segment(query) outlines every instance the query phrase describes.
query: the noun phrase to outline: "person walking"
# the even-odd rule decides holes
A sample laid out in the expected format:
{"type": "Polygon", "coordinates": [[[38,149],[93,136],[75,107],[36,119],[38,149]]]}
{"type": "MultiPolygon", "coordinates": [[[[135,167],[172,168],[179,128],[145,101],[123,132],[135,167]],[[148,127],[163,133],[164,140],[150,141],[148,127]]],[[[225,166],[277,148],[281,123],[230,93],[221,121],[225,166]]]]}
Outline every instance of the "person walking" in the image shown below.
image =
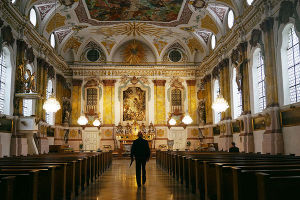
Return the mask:
{"type": "Polygon", "coordinates": [[[142,170],[142,184],[144,185],[146,181],[146,162],[149,161],[150,157],[150,150],[149,145],[147,140],[143,139],[143,135],[142,132],[138,132],[138,139],[135,140],[131,148],[131,161],[132,163],[135,157],[136,165],[136,180],[138,187],[141,187],[141,168],[142,170]]]}

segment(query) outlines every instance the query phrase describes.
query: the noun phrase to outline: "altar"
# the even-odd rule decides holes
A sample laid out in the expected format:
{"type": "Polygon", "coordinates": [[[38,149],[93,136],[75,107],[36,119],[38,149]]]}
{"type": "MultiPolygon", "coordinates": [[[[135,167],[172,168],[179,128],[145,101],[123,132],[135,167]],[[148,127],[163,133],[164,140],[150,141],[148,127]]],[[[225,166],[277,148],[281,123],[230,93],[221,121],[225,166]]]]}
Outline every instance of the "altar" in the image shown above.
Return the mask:
{"type": "Polygon", "coordinates": [[[120,123],[116,128],[116,139],[118,144],[118,148],[123,152],[128,153],[130,153],[131,147],[133,143],[133,141],[137,139],[138,137],[138,132],[142,132],[143,134],[143,139],[147,140],[149,144],[149,148],[151,149],[152,148],[153,140],[155,139],[156,131],[152,123],[151,122],[149,126],[145,126],[144,123],[139,124],[139,123],[135,121],[131,124],[127,123],[127,125],[123,127],[120,123]]]}

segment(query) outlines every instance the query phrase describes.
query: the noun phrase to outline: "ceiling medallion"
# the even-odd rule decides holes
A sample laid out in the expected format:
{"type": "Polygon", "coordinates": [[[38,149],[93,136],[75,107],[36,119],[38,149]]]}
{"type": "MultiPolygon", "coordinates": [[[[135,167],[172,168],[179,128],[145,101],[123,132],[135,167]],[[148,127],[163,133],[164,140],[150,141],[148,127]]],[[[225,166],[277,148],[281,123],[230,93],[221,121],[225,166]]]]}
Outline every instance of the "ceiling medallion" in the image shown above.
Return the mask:
{"type": "Polygon", "coordinates": [[[124,50],[124,61],[129,64],[138,64],[145,61],[145,54],[144,49],[141,43],[134,41],[128,45],[127,46],[124,50]]]}
{"type": "Polygon", "coordinates": [[[190,4],[194,6],[195,9],[201,9],[205,7],[206,7],[206,1],[204,0],[193,0],[195,1],[190,1],[190,4]]]}

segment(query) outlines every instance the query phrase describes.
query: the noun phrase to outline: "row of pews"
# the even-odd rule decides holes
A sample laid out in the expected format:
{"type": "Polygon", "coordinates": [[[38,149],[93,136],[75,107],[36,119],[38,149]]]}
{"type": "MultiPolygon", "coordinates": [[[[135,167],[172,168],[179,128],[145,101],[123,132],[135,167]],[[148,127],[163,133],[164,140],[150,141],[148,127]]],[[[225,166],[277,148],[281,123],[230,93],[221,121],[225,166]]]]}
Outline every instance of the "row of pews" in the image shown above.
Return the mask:
{"type": "Polygon", "coordinates": [[[112,152],[104,152],[74,153],[62,153],[48,154],[29,156],[7,157],[0,159],[0,200],[17,200],[21,199],[28,200],[58,200],[73,199],[90,184],[96,180],[112,163],[112,152]]]}
{"type": "Polygon", "coordinates": [[[172,176],[187,187],[191,191],[197,194],[201,200],[267,200],[300,199],[300,157],[289,155],[275,155],[247,153],[208,152],[174,152],[158,151],[156,154],[156,162],[172,176]]]}

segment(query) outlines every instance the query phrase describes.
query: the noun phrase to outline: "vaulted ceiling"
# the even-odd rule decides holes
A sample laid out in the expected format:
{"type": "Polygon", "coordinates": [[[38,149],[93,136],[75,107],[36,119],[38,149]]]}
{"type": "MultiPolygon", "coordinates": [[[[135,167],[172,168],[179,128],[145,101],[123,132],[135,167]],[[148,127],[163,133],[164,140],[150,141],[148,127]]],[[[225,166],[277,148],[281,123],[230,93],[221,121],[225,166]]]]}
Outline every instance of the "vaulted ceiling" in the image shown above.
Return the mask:
{"type": "Polygon", "coordinates": [[[56,2],[53,0],[31,0],[27,1],[21,1],[23,5],[25,15],[29,15],[31,9],[34,8],[37,13],[37,24],[36,29],[48,40],[53,32],[56,39],[56,52],[70,62],[83,61],[81,58],[87,47],[92,43],[101,49],[106,58],[105,61],[113,62],[116,54],[122,45],[126,44],[130,41],[135,40],[139,41],[151,51],[155,58],[155,62],[163,62],[165,54],[172,45],[179,45],[185,53],[189,62],[199,62],[211,52],[210,40],[212,35],[216,35],[217,41],[230,30],[227,25],[227,17],[229,10],[233,11],[236,19],[240,15],[244,2],[239,0],[60,0],[56,2]]]}

